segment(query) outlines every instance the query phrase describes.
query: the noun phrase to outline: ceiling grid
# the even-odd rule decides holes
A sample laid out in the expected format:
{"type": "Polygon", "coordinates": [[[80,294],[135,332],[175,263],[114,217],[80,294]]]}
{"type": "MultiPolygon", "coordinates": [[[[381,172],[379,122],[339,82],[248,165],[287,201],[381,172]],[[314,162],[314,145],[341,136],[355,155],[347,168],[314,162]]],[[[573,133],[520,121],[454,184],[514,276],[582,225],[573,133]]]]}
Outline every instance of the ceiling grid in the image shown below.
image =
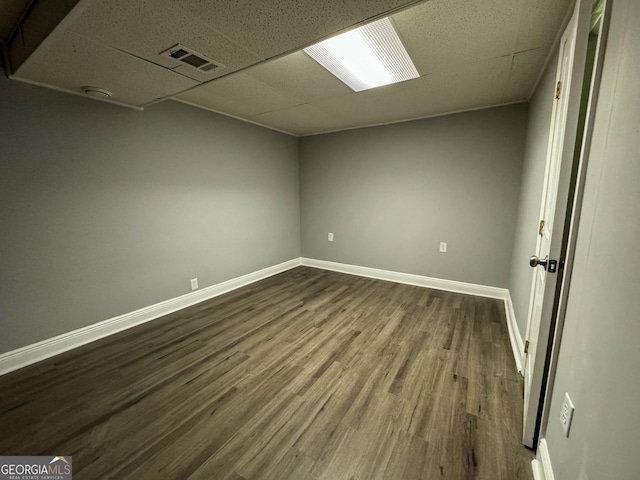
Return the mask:
{"type": "MultiPolygon", "coordinates": [[[[88,85],[110,90],[114,102],[141,108],[171,98],[295,135],[304,135],[401,121],[528,100],[566,16],[572,0],[431,0],[417,2],[413,0],[222,0],[214,2],[202,0],[54,0],[69,6],[70,11],[58,25],[47,26],[52,31],[18,62],[10,77],[75,93],[88,85]],[[420,75],[416,79],[356,93],[301,51],[303,47],[384,16],[389,16],[420,75]],[[223,66],[204,73],[162,53],[179,44],[223,66]]],[[[0,0],[0,18],[9,19],[0,24],[0,37],[11,46],[17,41],[8,37],[30,0],[0,0]]],[[[47,24],[42,19],[29,18],[29,25],[47,24]]]]}

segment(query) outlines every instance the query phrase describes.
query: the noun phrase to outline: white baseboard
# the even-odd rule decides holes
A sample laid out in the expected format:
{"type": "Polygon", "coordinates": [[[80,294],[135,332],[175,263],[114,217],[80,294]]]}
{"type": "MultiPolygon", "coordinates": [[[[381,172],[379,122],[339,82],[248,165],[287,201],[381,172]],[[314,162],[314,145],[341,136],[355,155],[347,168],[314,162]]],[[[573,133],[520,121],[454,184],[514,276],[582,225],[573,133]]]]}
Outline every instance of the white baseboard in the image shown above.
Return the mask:
{"type": "Polygon", "coordinates": [[[254,272],[174,298],[82,328],[30,345],[0,355],[0,375],[2,375],[80,346],[185,308],[296,267],[300,265],[300,257],[295,259],[254,272]]]}
{"type": "Polygon", "coordinates": [[[452,292],[500,299],[504,299],[508,292],[506,289],[496,287],[486,286],[462,282],[391,271],[353,265],[313,259],[303,257],[301,260],[301,265],[366,277],[441,290],[452,292]]]}
{"type": "Polygon", "coordinates": [[[547,443],[545,438],[540,440],[538,446],[537,455],[537,459],[541,464],[544,475],[544,480],[555,480],[550,457],[547,443]]]}
{"type": "Polygon", "coordinates": [[[366,277],[435,289],[472,295],[499,299],[504,301],[509,335],[516,366],[518,372],[522,373],[522,362],[523,342],[516,321],[514,310],[509,291],[507,289],[436,278],[404,273],[366,267],[307,258],[302,257],[301,261],[302,265],[366,277]]]}
{"type": "Polygon", "coordinates": [[[535,459],[531,461],[531,466],[533,474],[533,479],[536,480],[545,480],[545,478],[540,461],[536,459],[535,459]]]}
{"type": "Polygon", "coordinates": [[[297,258],[289,261],[214,285],[85,327],[30,345],[0,355],[0,375],[2,375],[80,346],[163,316],[293,268],[301,265],[394,282],[459,293],[499,299],[504,301],[510,339],[518,371],[522,372],[522,362],[523,342],[518,330],[508,289],[410,274],[307,258],[297,258]]]}
{"type": "Polygon", "coordinates": [[[508,290],[505,299],[505,308],[507,319],[507,323],[510,340],[513,353],[517,369],[519,373],[523,374],[524,348],[524,343],[517,324],[513,304],[508,290]]]}

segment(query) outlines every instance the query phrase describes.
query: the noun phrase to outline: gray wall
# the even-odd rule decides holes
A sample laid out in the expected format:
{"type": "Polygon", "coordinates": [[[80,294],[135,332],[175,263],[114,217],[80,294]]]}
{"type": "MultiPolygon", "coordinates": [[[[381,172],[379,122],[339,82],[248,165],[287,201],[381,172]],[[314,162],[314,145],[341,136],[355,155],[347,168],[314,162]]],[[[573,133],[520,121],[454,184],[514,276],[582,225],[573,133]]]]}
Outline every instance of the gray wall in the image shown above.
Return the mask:
{"type": "Polygon", "coordinates": [[[555,379],[553,386],[546,436],[556,479],[604,479],[629,480],[640,478],[640,450],[638,438],[640,426],[638,366],[640,362],[640,251],[637,246],[640,235],[640,163],[638,155],[640,151],[640,31],[640,3],[635,0],[615,0],[595,122],[573,272],[555,379]],[[576,409],[569,438],[565,438],[558,420],[565,391],[570,394],[576,409]]]}
{"type": "Polygon", "coordinates": [[[527,105],[519,104],[404,123],[301,138],[301,167],[302,254],[306,257],[491,286],[507,287],[516,219],[526,127],[527,105]],[[438,250],[440,241],[448,242],[448,253],[442,255],[438,250]],[[327,232],[335,233],[335,242],[327,242],[327,232]]]}
{"type": "Polygon", "coordinates": [[[535,253],[536,241],[540,218],[540,211],[552,112],[554,98],[558,51],[552,53],[552,60],[547,67],[529,104],[526,143],[513,251],[509,281],[509,289],[520,334],[525,339],[533,270],[528,264],[529,257],[535,253]]]}
{"type": "Polygon", "coordinates": [[[2,79],[0,83],[0,224],[3,230],[0,239],[0,352],[4,352],[187,293],[191,278],[198,277],[201,288],[300,256],[298,142],[296,138],[174,102],[164,102],[140,112],[2,79]]]}

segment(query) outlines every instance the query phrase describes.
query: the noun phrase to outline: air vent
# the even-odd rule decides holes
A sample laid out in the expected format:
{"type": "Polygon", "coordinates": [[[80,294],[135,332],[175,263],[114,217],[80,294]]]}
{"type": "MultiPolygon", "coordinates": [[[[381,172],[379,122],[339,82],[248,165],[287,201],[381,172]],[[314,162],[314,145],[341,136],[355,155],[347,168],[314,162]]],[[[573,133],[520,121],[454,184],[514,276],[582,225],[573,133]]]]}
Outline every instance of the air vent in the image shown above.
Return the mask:
{"type": "Polygon", "coordinates": [[[161,55],[164,55],[176,60],[190,67],[205,73],[211,73],[224,66],[215,62],[203,55],[193,50],[178,44],[165,51],[161,52],[161,55]]]}

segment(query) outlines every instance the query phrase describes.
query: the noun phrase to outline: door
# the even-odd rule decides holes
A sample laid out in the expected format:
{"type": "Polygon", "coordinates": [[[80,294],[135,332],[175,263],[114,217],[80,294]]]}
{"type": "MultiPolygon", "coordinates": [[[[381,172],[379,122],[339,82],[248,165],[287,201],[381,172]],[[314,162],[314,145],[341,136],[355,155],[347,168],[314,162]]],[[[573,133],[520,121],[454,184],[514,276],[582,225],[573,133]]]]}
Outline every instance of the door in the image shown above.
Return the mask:
{"type": "Polygon", "coordinates": [[[576,34],[574,17],[563,35],[560,46],[555,96],[546,166],[536,250],[530,264],[534,269],[533,271],[525,347],[525,353],[523,373],[524,377],[524,435],[523,440],[526,445],[533,447],[533,433],[530,428],[535,425],[535,418],[529,418],[537,413],[537,404],[535,398],[536,391],[534,383],[535,362],[546,281],[548,274],[549,251],[553,234],[554,217],[557,199],[558,185],[565,131],[568,101],[569,96],[566,89],[569,85],[576,34]],[[526,441],[530,438],[530,444],[526,441]],[[534,391],[532,397],[532,386],[534,391]]]}
{"type": "Polygon", "coordinates": [[[529,263],[533,268],[523,367],[524,383],[523,444],[534,448],[539,426],[539,415],[544,393],[545,365],[550,332],[551,318],[555,313],[549,305],[557,294],[558,274],[562,267],[560,259],[553,256],[554,246],[563,235],[574,151],[583,75],[586,50],[581,42],[580,48],[576,48],[579,26],[584,26],[586,13],[590,10],[590,5],[585,6],[578,1],[574,13],[560,41],[556,86],[548,146],[536,249],[529,263]]]}
{"type": "MultiPolygon", "coordinates": [[[[573,203],[566,233],[566,241],[563,242],[559,257],[564,259],[564,267],[561,271],[562,278],[559,298],[553,303],[557,303],[555,326],[552,326],[553,334],[549,341],[553,343],[547,348],[551,353],[545,366],[549,373],[545,382],[546,388],[539,435],[541,439],[545,434],[545,428],[548,424],[551,413],[555,416],[556,412],[549,412],[550,398],[552,394],[551,387],[554,383],[561,339],[564,326],[564,321],[571,282],[573,261],[580,222],[583,196],[596,112],[608,32],[608,25],[611,12],[611,0],[595,0],[592,11],[588,44],[585,74],[585,82],[590,79],[583,87],[583,94],[581,108],[585,107],[578,123],[584,127],[578,130],[578,135],[582,130],[582,140],[580,144],[578,163],[575,169],[575,180],[570,194],[573,199],[573,203]]],[[[556,254],[552,250],[551,257],[556,254]]]]}

